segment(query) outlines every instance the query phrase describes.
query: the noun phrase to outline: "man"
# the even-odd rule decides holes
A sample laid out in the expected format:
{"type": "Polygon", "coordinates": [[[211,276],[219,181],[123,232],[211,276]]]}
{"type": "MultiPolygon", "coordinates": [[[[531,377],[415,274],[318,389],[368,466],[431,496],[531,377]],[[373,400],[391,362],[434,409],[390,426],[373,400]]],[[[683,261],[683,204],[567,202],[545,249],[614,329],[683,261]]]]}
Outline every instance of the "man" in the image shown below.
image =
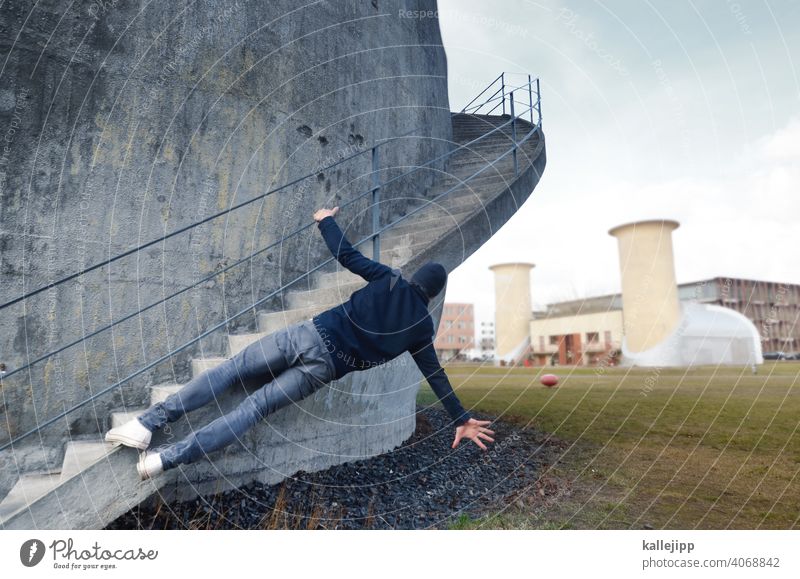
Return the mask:
{"type": "Polygon", "coordinates": [[[324,385],[349,373],[382,364],[408,351],[447,411],[456,430],[452,448],[456,448],[462,438],[469,438],[485,451],[484,439],[493,443],[487,421],[476,420],[462,407],[438,361],[433,345],[434,327],[428,309],[429,300],[439,294],[446,282],[447,272],[439,263],[429,262],[420,267],[408,282],[388,266],[367,258],[349,244],[334,218],[339,208],[317,210],[313,216],[330,251],[345,268],[365,279],[369,284],[350,295],[349,300],[313,317],[261,338],[221,364],[194,378],[180,390],[125,424],[108,432],[105,439],[143,450],[136,468],[142,481],[183,463],[189,463],[238,439],[248,429],[274,411],[308,396],[324,385]],[[238,381],[263,385],[231,411],[181,440],[158,451],[147,451],[153,431],[214,399],[238,381]]]}

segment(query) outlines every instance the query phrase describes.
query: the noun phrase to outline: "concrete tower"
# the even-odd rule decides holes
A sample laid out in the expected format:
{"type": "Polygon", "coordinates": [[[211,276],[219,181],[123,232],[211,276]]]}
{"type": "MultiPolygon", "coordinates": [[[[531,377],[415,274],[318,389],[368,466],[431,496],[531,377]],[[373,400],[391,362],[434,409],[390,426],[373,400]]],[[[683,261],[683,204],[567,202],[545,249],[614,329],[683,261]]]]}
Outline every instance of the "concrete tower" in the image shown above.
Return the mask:
{"type": "Polygon", "coordinates": [[[645,351],[659,344],[676,329],[682,317],[675,276],[671,232],[679,226],[678,222],[670,220],[648,220],[618,226],[610,230],[609,234],[617,238],[620,258],[624,333],[627,349],[633,353],[645,351]]]}
{"type": "Polygon", "coordinates": [[[494,265],[488,268],[494,272],[495,278],[495,320],[496,360],[512,361],[521,353],[530,342],[531,298],[530,283],[530,271],[535,265],[531,263],[514,262],[494,265]]]}

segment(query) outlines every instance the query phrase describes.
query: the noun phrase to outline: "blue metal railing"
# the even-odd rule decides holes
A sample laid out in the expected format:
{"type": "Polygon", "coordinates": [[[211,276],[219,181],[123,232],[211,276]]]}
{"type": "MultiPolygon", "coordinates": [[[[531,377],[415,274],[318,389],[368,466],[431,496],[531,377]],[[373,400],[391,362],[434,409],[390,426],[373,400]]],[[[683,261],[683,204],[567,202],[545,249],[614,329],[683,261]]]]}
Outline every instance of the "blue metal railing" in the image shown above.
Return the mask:
{"type": "MultiPolygon", "coordinates": [[[[541,126],[539,79],[532,79],[529,74],[527,83],[514,86],[507,85],[505,76],[512,73],[503,73],[489,85],[460,112],[467,114],[475,114],[484,107],[492,106],[487,115],[502,105],[505,116],[506,100],[510,111],[510,118],[478,137],[424,163],[385,181],[380,181],[380,149],[389,143],[408,138],[409,134],[380,141],[367,148],[241,203],[174,231],[22,295],[0,305],[0,310],[105,266],[141,250],[178,235],[308,179],[369,152],[371,156],[372,183],[369,189],[340,204],[340,210],[371,194],[371,233],[352,245],[356,247],[372,239],[373,259],[380,258],[380,234],[441,199],[495,165],[509,154],[513,156],[515,176],[519,174],[517,151],[541,126]],[[390,223],[380,226],[380,192],[384,187],[463,150],[471,150],[471,146],[504,129],[511,124],[512,142],[509,148],[473,174],[390,223]],[[516,132],[517,121],[529,111],[532,128],[518,141],[516,132]],[[528,103],[519,115],[515,114],[515,92],[528,92],[528,103]],[[499,83],[500,87],[487,99],[476,105],[477,99],[499,83]],[[535,109],[537,114],[535,124],[533,114],[535,109]]],[[[336,259],[331,257],[192,339],[108,387],[103,389],[0,446],[0,451],[39,431],[87,404],[149,370],[277,295],[336,259]]],[[[8,378],[141,314],[241,264],[297,235],[315,224],[312,220],[274,242],[187,286],[93,332],[39,357],[25,365],[8,372],[4,364],[0,371],[0,388],[4,379],[8,378]]]]}

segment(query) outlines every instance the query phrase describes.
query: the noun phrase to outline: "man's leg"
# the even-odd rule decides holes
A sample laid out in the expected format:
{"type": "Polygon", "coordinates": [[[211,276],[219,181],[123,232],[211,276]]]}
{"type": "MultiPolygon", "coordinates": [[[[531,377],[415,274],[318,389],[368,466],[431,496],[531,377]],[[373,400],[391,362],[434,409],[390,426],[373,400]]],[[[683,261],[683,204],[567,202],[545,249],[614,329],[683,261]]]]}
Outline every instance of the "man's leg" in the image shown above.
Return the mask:
{"type": "Polygon", "coordinates": [[[161,459],[165,470],[180,464],[192,462],[239,439],[251,427],[271,413],[292,403],[299,402],[333,379],[332,362],[313,326],[299,324],[292,327],[286,335],[290,341],[286,344],[287,362],[292,365],[246,398],[233,411],[216,419],[207,425],[161,451],[161,459]]]}
{"type": "Polygon", "coordinates": [[[188,412],[201,407],[210,402],[236,383],[243,384],[255,381],[265,383],[289,367],[289,363],[279,345],[286,342],[289,328],[284,328],[253,343],[228,360],[194,378],[178,391],[167,397],[164,401],[154,404],[138,417],[139,422],[152,431],[162,427],[168,422],[173,422],[188,412]]]}
{"type": "Polygon", "coordinates": [[[185,438],[161,451],[161,457],[165,470],[180,464],[191,463],[205,456],[209,453],[224,447],[240,439],[243,434],[258,422],[274,411],[293,402],[297,402],[311,394],[324,384],[310,376],[308,372],[299,367],[291,367],[249,396],[232,411],[225,415],[221,416],[202,428],[191,433],[185,438]]]}

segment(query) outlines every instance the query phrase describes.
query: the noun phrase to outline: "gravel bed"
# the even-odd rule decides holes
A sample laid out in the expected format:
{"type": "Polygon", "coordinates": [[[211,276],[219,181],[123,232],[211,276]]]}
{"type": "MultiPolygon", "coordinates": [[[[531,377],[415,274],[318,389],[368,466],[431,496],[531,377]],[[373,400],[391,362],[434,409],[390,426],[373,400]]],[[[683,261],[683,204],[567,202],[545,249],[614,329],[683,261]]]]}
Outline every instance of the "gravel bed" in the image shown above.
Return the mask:
{"type": "MultiPolygon", "coordinates": [[[[456,449],[451,448],[454,432],[453,427],[445,427],[447,415],[438,407],[424,408],[419,406],[415,433],[402,445],[383,455],[340,465],[314,473],[300,472],[280,483],[271,486],[255,483],[209,497],[176,503],[137,507],[109,524],[106,529],[247,529],[270,528],[333,529],[410,529],[445,528],[463,513],[474,517],[498,511],[509,504],[531,505],[527,497],[552,495],[560,491],[542,483],[542,471],[556,460],[565,447],[563,442],[544,433],[497,419],[489,428],[495,430],[495,443],[487,443],[488,451],[483,451],[470,440],[464,438],[456,449]]],[[[476,419],[495,420],[492,416],[473,412],[476,419]]]]}

